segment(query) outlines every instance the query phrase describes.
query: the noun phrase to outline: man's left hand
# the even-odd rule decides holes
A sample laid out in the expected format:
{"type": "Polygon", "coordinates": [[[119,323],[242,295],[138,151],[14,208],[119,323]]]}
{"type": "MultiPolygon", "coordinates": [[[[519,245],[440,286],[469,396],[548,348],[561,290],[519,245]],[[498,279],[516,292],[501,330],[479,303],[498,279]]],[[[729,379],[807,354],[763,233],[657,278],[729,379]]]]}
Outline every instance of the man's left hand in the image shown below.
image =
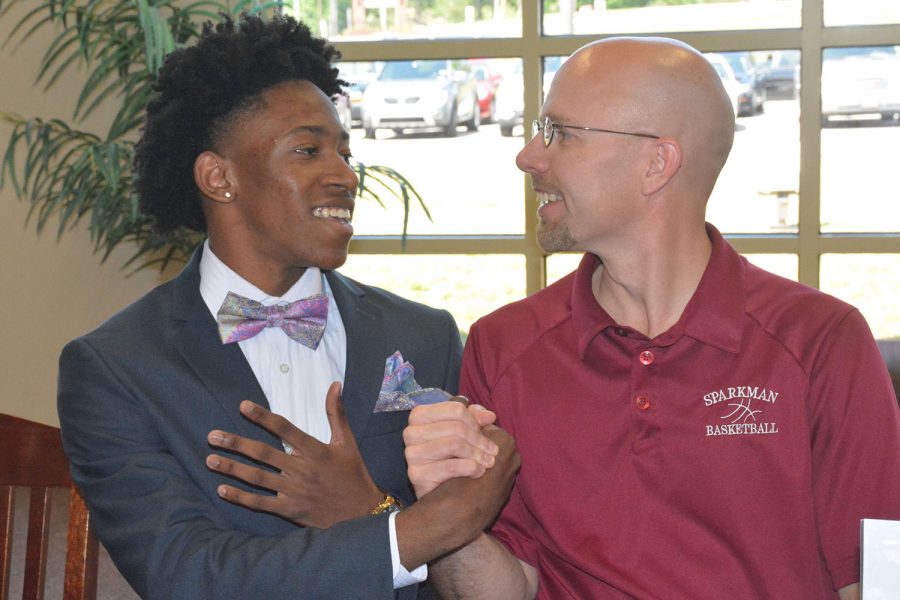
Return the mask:
{"type": "Polygon", "coordinates": [[[267,444],[218,430],[211,431],[207,437],[210,445],[231,451],[275,468],[276,472],[239,462],[217,454],[210,454],[205,461],[209,468],[255,486],[276,492],[274,496],[242,490],[222,483],[217,489],[219,495],[230,502],[252,509],[276,514],[303,526],[326,528],[338,522],[365,515],[384,498],[373,481],[360,455],[341,402],[339,382],[333,382],[326,396],[326,411],[332,432],[330,444],[324,444],[300,430],[287,420],[250,401],[242,402],[240,408],[242,414],[251,421],[274,434],[290,447],[290,454],[267,444]]]}

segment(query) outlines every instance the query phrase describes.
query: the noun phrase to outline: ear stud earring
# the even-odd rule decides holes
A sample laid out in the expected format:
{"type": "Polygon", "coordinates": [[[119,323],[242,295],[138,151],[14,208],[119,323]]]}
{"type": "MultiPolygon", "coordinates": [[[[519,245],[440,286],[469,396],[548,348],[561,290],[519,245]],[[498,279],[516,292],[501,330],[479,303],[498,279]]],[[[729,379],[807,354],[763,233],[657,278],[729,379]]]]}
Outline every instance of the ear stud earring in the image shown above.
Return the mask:
{"type": "Polygon", "coordinates": [[[226,191],[224,194],[225,198],[231,199],[232,195],[231,193],[226,191]]]}

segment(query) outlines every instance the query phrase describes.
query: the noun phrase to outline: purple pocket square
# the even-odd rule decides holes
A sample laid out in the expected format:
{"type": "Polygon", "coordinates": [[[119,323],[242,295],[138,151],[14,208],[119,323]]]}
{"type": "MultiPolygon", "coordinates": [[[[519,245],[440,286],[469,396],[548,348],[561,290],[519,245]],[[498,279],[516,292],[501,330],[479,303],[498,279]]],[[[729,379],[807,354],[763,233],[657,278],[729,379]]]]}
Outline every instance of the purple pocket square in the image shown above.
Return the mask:
{"type": "Polygon", "coordinates": [[[453,396],[447,392],[437,388],[423,388],[414,380],[414,367],[408,362],[404,361],[399,350],[386,359],[383,382],[378,399],[375,405],[374,412],[390,412],[410,410],[418,405],[427,404],[432,404],[448,400],[453,396]]]}

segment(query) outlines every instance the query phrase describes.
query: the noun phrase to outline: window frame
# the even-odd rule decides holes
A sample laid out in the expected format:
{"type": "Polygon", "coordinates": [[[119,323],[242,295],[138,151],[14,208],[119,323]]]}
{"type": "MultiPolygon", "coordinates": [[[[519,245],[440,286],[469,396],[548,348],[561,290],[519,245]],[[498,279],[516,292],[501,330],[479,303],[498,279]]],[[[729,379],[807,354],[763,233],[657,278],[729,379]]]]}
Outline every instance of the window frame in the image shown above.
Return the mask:
{"type": "MultiPolygon", "coordinates": [[[[802,0],[801,28],[758,30],[727,30],[703,32],[647,32],[641,35],[660,35],[684,41],[702,52],[797,49],[801,50],[799,214],[797,233],[780,234],[733,234],[725,236],[739,253],[794,254],[798,256],[798,280],[807,285],[819,289],[820,259],[823,254],[900,253],[900,233],[820,233],[821,97],[822,50],[827,47],[887,45],[900,44],[900,24],[838,26],[824,27],[824,0],[802,0]]],[[[542,36],[542,0],[521,0],[521,37],[508,38],[381,41],[341,41],[334,44],[342,54],[342,61],[400,60],[440,58],[459,59],[474,57],[522,59],[525,96],[523,121],[528,123],[538,115],[541,100],[542,60],[544,56],[567,55],[586,43],[616,34],[542,36]]],[[[520,254],[525,256],[526,293],[531,294],[546,286],[546,253],[537,245],[534,233],[537,222],[534,193],[526,180],[522,208],[525,212],[525,231],[523,235],[409,235],[404,246],[399,236],[356,236],[351,243],[351,253],[366,254],[520,254]]],[[[530,140],[530,131],[526,130],[524,141],[530,140]]]]}

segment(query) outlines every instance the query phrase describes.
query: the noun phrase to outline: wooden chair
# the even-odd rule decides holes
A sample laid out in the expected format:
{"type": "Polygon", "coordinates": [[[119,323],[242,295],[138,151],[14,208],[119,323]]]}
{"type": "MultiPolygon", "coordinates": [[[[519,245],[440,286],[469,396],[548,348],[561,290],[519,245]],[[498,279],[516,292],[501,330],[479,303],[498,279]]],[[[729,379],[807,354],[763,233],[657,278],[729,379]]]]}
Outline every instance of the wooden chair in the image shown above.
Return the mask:
{"type": "Polygon", "coordinates": [[[51,488],[71,488],[70,498],[64,585],[64,600],[95,600],[98,568],[98,543],[91,530],[88,512],[83,500],[70,478],[67,460],[63,452],[59,429],[15,417],[0,414],[0,600],[6,600],[9,592],[14,494],[14,486],[31,488],[23,588],[23,599],[39,600],[43,599],[44,581],[46,570],[51,488]]]}

